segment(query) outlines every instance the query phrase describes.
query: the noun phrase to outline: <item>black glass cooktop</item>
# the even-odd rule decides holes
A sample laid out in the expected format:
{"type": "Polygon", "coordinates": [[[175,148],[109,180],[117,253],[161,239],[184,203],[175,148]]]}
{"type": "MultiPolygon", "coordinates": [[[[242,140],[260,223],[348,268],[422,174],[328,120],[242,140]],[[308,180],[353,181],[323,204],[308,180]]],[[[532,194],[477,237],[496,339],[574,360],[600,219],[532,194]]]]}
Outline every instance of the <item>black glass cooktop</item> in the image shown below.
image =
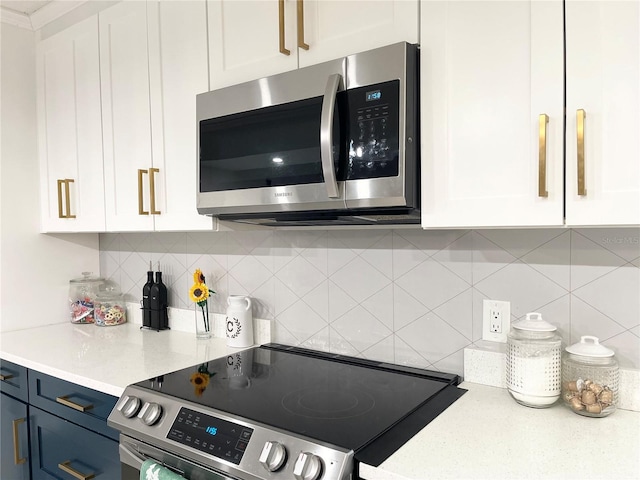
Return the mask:
{"type": "Polygon", "coordinates": [[[269,344],[241,351],[188,368],[138,383],[136,385],[302,435],[357,451],[366,445],[423,405],[427,404],[446,388],[459,384],[459,376],[374,362],[275,344],[269,344]]]}

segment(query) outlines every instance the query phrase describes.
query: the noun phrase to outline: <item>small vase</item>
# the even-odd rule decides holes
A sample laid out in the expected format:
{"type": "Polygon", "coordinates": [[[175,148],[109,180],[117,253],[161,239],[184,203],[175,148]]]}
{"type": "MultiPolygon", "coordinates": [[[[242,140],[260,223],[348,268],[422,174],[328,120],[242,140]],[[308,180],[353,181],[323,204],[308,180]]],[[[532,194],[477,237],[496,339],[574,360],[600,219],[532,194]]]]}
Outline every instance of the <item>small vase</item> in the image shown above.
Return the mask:
{"type": "Polygon", "coordinates": [[[206,304],[204,307],[196,306],[195,318],[196,332],[196,337],[199,339],[208,339],[212,337],[211,330],[211,326],[209,320],[208,309],[206,304]]]}

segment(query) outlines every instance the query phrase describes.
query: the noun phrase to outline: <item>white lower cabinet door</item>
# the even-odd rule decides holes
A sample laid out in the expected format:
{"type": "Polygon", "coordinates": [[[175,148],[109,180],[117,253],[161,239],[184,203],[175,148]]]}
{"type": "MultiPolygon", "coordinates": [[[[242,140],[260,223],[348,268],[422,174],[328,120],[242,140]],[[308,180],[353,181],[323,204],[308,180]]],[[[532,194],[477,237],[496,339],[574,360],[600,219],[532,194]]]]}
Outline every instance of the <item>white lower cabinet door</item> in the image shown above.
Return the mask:
{"type": "Polygon", "coordinates": [[[426,228],[563,225],[563,26],[562,1],[517,1],[511,2],[421,1],[421,80],[422,226],[426,228]]]}
{"type": "Polygon", "coordinates": [[[571,225],[640,225],[640,3],[636,1],[566,1],[567,109],[567,145],[566,224],[571,225]]]}
{"type": "Polygon", "coordinates": [[[37,82],[37,105],[41,192],[41,232],[99,232],[105,229],[100,83],[98,35],[98,16],[93,16],[37,44],[36,62],[37,82]]]}

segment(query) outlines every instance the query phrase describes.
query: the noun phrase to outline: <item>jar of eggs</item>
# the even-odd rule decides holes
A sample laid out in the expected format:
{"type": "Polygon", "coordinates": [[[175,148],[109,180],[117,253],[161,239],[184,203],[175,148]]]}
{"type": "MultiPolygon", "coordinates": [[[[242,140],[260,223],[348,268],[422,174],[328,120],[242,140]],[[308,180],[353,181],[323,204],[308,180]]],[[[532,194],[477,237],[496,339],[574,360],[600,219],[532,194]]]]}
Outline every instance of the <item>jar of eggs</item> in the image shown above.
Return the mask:
{"type": "Polygon", "coordinates": [[[566,354],[563,360],[562,387],[562,396],[564,404],[578,414],[593,417],[604,417],[614,412],[618,401],[619,369],[613,350],[601,345],[598,338],[593,336],[582,336],[580,342],[566,347],[566,354]]]}
{"type": "Polygon", "coordinates": [[[95,325],[100,326],[112,326],[122,324],[126,322],[126,308],[123,295],[113,286],[109,286],[103,291],[99,292],[96,298],[94,314],[95,320],[95,325]]]}

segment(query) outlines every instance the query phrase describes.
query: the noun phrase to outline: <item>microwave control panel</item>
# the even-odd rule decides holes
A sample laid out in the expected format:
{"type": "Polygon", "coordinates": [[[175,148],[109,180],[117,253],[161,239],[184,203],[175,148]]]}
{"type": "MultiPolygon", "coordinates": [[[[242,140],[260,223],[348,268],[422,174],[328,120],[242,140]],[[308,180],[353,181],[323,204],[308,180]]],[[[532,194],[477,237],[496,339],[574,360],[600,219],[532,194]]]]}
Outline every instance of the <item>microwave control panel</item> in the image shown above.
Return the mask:
{"type": "Polygon", "coordinates": [[[387,82],[348,90],[347,94],[350,117],[350,122],[348,148],[348,160],[346,178],[350,180],[394,176],[398,175],[399,135],[399,80],[387,82]]]}

